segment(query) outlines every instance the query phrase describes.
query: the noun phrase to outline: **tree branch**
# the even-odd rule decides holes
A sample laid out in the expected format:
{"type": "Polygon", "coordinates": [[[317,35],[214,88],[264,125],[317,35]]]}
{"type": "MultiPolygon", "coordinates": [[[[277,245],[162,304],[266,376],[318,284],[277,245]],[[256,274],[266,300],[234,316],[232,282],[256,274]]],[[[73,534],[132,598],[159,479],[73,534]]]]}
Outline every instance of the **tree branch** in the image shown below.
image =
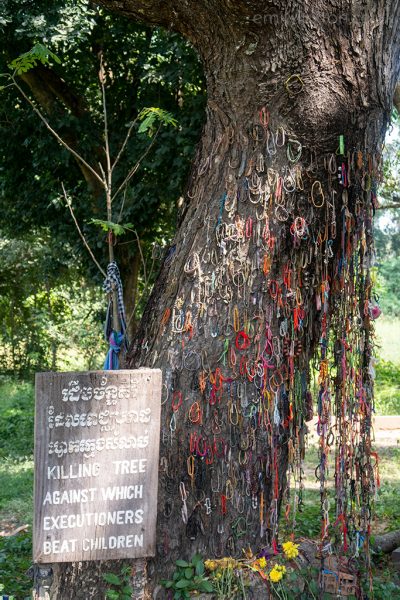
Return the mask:
{"type": "Polygon", "coordinates": [[[383,205],[381,205],[377,207],[378,210],[395,209],[400,208],[400,202],[396,202],[398,203],[394,203],[383,205]]]}
{"type": "Polygon", "coordinates": [[[83,233],[75,216],[72,206],[71,202],[68,197],[63,183],[61,183],[65,200],[68,207],[78,232],[92,259],[103,276],[106,277],[106,274],[95,257],[83,233]]]}
{"type": "Polygon", "coordinates": [[[177,3],[172,0],[138,0],[127,2],[122,2],[119,0],[97,0],[97,3],[113,11],[147,24],[159,26],[163,26],[169,28],[178,25],[177,14],[174,7],[177,3]]]}
{"type": "Polygon", "coordinates": [[[215,0],[207,2],[199,2],[199,0],[96,0],[97,4],[127,17],[151,26],[161,26],[180,33],[190,40],[196,46],[202,47],[198,43],[200,30],[203,35],[209,35],[211,30],[218,31],[221,35],[221,30],[234,19],[240,29],[247,30],[247,19],[254,15],[254,10],[260,10],[265,5],[265,0],[225,0],[215,0]]]}
{"type": "Polygon", "coordinates": [[[111,199],[113,201],[118,195],[126,186],[129,182],[140,166],[142,162],[148,154],[153,146],[161,128],[161,123],[153,136],[153,137],[151,142],[143,154],[134,166],[129,172],[122,183],[117,190],[113,195],[111,199]]]}
{"type": "Polygon", "coordinates": [[[380,551],[384,553],[389,553],[396,549],[400,544],[400,530],[396,530],[385,534],[375,536],[373,544],[372,544],[374,549],[380,551]]]}
{"type": "Polygon", "coordinates": [[[222,16],[219,26],[234,20],[244,28],[249,28],[246,20],[266,9],[264,0],[216,0],[205,2],[199,2],[199,0],[96,0],[96,3],[127,17],[151,25],[162,26],[179,32],[189,37],[189,33],[195,34],[196,28],[205,24],[209,25],[215,23],[215,19],[222,16]]]}
{"type": "Polygon", "coordinates": [[[129,127],[128,131],[123,142],[116,158],[113,163],[111,167],[111,171],[113,171],[118,163],[124,151],[129,140],[134,127],[138,120],[137,116],[131,123],[129,127]]]}

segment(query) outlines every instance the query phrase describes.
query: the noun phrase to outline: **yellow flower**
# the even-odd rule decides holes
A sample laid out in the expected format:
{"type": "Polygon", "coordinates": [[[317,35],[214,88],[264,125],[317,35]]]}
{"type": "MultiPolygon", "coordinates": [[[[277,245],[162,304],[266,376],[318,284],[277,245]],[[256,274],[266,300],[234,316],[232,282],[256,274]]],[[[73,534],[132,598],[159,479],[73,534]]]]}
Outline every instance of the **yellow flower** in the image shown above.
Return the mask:
{"type": "Polygon", "coordinates": [[[258,559],[258,566],[262,568],[263,570],[267,566],[267,562],[265,556],[262,556],[262,557],[258,559]]]}
{"type": "Polygon", "coordinates": [[[206,569],[211,572],[216,570],[217,568],[224,569],[229,568],[233,569],[238,567],[241,565],[236,560],[230,557],[225,557],[225,558],[213,560],[205,560],[204,564],[206,569]]]}
{"type": "Polygon", "coordinates": [[[293,559],[297,557],[299,553],[298,548],[298,544],[296,544],[290,541],[283,543],[283,548],[285,556],[289,559],[293,559]]]}
{"type": "Polygon", "coordinates": [[[209,571],[214,571],[217,567],[216,561],[210,560],[205,560],[204,564],[205,568],[209,571]]]}
{"type": "Polygon", "coordinates": [[[270,580],[274,583],[278,583],[283,577],[284,572],[280,569],[276,568],[279,566],[276,566],[270,571],[269,576],[270,580]]]}
{"type": "Polygon", "coordinates": [[[282,574],[285,574],[286,572],[286,567],[283,565],[275,565],[275,569],[280,572],[282,572],[282,574]]]}

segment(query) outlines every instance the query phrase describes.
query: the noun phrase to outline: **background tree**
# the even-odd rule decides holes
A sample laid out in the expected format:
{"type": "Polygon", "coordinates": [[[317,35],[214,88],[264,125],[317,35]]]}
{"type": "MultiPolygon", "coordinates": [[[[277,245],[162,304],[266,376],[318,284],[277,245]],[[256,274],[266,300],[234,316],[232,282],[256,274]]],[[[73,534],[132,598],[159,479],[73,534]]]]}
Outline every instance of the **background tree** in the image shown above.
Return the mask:
{"type": "MultiPolygon", "coordinates": [[[[3,2],[1,22],[0,71],[6,72],[12,59],[29,50],[37,42],[48,44],[54,52],[62,57],[62,64],[39,65],[20,76],[21,84],[55,129],[96,170],[104,159],[101,93],[98,77],[100,52],[107,72],[107,96],[111,151],[114,157],[126,134],[127,126],[144,106],[159,106],[179,117],[179,129],[173,133],[166,130],[160,132],[159,140],[142,164],[140,174],[119,201],[116,212],[123,221],[134,223],[147,259],[154,243],[161,245],[171,236],[178,201],[194,143],[197,138],[202,118],[200,108],[203,102],[202,81],[197,59],[191,48],[175,35],[151,30],[108,14],[87,2],[32,3],[11,1],[3,2]],[[125,39],[124,48],[119,43],[121,38],[125,39]]],[[[53,244],[58,244],[75,260],[82,256],[87,269],[88,281],[100,282],[91,265],[62,199],[61,182],[77,201],[75,213],[87,239],[101,260],[106,254],[106,235],[89,223],[91,217],[106,219],[103,192],[92,174],[54,141],[21,96],[16,99],[15,90],[3,89],[0,125],[0,149],[3,167],[0,179],[3,235],[20,238],[33,230],[47,229],[45,235],[51,230],[53,244]]],[[[129,317],[134,310],[138,296],[140,257],[135,236],[130,233],[119,239],[122,248],[120,266],[129,291],[125,298],[129,317]]],[[[116,172],[117,184],[149,146],[149,140],[144,135],[132,138],[116,172]]]]}

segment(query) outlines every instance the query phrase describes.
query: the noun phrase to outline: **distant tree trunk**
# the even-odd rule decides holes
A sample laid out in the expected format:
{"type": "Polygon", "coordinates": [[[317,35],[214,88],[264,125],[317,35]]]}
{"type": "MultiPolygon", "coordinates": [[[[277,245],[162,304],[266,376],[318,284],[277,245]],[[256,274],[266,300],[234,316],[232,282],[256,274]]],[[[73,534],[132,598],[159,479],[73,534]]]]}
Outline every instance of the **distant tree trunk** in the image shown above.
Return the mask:
{"type": "Polygon", "coordinates": [[[16,352],[15,327],[15,301],[12,295],[10,301],[10,336],[11,354],[12,368],[13,376],[16,377],[17,375],[16,352]]]}
{"type": "MultiPolygon", "coordinates": [[[[54,315],[51,303],[51,293],[50,285],[47,279],[45,281],[46,294],[47,306],[48,310],[49,320],[54,326],[54,315]]],[[[51,345],[51,365],[50,367],[52,371],[57,371],[57,355],[58,345],[56,339],[52,336],[51,345]]]]}
{"type": "Polygon", "coordinates": [[[136,252],[133,256],[127,253],[124,255],[121,250],[118,254],[121,257],[119,263],[121,275],[124,287],[124,302],[127,318],[127,331],[129,339],[133,340],[137,327],[138,323],[134,316],[136,311],[139,289],[138,291],[139,276],[141,265],[140,253],[136,252]]]}
{"type": "MultiPolygon", "coordinates": [[[[286,1],[172,0],[102,0],[102,4],[145,22],[170,27],[187,36],[201,54],[208,88],[207,120],[194,164],[177,233],[165,260],[129,355],[129,366],[161,367],[164,373],[157,555],[148,567],[152,584],[171,572],[174,559],[189,557],[197,550],[207,557],[238,556],[248,547],[255,551],[268,544],[276,545],[280,504],[291,520],[302,496],[300,461],[306,424],[310,415],[310,360],[321,345],[320,384],[326,381],[324,357],[326,324],[354,309],[354,302],[341,294],[340,261],[360,243],[362,267],[367,263],[371,234],[370,224],[374,198],[371,180],[379,175],[379,153],[390,114],[393,92],[399,69],[399,2],[286,1]],[[288,474],[297,487],[293,502],[288,499],[288,474]],[[337,182],[343,164],[353,181],[337,182]],[[358,230],[360,222],[368,224],[360,241],[358,230]],[[343,134],[345,150],[337,148],[343,134]]],[[[82,597],[75,586],[60,592],[58,598],[82,597]]],[[[356,296],[361,308],[369,300],[370,284],[356,296]]],[[[367,331],[370,317],[362,311],[359,321],[367,331]]],[[[366,334],[364,368],[368,367],[368,338],[366,334]]],[[[339,363],[338,380],[346,375],[339,363]]],[[[337,333],[347,324],[336,322],[337,333]]]]}

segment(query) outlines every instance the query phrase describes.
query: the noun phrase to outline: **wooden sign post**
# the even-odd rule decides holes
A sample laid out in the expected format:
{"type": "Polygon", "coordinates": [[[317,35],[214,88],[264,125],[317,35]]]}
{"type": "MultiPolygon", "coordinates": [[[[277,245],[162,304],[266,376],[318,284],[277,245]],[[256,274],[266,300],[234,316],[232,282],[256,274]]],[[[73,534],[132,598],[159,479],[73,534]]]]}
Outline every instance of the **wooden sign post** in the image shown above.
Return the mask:
{"type": "Polygon", "coordinates": [[[34,563],[45,563],[106,560],[155,556],[161,391],[161,370],[141,369],[140,370],[100,371],[81,373],[39,373],[36,377],[35,462],[34,563]]]}

